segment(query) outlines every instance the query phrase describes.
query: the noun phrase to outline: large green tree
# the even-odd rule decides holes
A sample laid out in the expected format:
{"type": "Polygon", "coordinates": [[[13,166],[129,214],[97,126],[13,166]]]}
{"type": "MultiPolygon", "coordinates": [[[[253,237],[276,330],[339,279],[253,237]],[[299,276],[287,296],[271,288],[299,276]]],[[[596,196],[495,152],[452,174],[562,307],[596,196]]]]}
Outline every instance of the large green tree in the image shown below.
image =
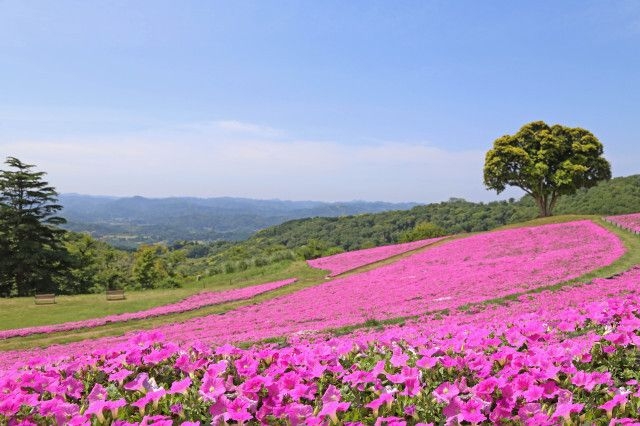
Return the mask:
{"type": "Polygon", "coordinates": [[[603,144],[590,132],[581,128],[573,128],[557,125],[550,126],[540,120],[526,124],[515,135],[505,135],[495,140],[492,148],[486,154],[484,169],[484,182],[487,187],[501,193],[508,186],[515,186],[521,188],[535,200],[541,217],[551,216],[559,196],[575,193],[577,189],[595,186],[600,181],[612,178],[609,162],[603,157],[603,144]]]}
{"type": "Polygon", "coordinates": [[[9,166],[9,170],[0,170],[0,250],[2,251],[0,259],[0,295],[5,296],[16,295],[23,296],[41,292],[51,292],[56,290],[58,280],[65,275],[68,268],[68,254],[62,242],[64,231],[56,226],[67,222],[56,214],[62,208],[57,202],[57,191],[42,179],[45,173],[31,170],[36,166],[23,163],[18,158],[8,157],[5,163],[9,166]]]}

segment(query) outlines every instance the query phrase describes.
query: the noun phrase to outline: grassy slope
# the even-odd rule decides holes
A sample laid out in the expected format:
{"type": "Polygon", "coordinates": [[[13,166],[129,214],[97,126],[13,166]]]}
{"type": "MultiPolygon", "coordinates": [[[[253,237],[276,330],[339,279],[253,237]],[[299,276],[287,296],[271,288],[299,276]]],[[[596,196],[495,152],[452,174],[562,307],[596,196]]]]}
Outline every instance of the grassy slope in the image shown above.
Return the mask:
{"type": "MultiPolygon", "coordinates": [[[[176,289],[158,289],[142,291],[127,291],[125,300],[107,302],[104,294],[93,294],[69,296],[57,296],[55,305],[35,305],[33,297],[0,299],[0,330],[61,323],[100,317],[127,312],[135,312],[175,302],[202,291],[218,291],[244,287],[297,276],[297,275],[284,276],[289,272],[290,262],[274,264],[260,269],[253,269],[238,273],[214,276],[201,281],[188,283],[184,287],[176,289]]],[[[297,269],[290,273],[300,274],[297,269]]]]}
{"type": "MultiPolygon", "coordinates": [[[[129,331],[147,329],[163,324],[177,322],[199,316],[226,312],[239,306],[255,303],[283,294],[324,282],[325,271],[311,269],[303,261],[273,265],[265,270],[252,270],[249,275],[235,274],[231,282],[227,276],[223,281],[220,276],[205,283],[207,289],[222,289],[239,286],[233,283],[245,278],[243,285],[247,285],[298,276],[299,282],[291,286],[261,295],[249,301],[234,302],[205,308],[194,311],[144,320],[113,324],[70,333],[55,333],[47,335],[38,335],[0,341],[0,350],[18,349],[62,343],[92,338],[124,334],[129,331]]],[[[549,223],[558,223],[589,218],[619,236],[627,248],[626,254],[613,264],[589,273],[576,279],[556,285],[537,289],[532,292],[563,287],[561,286],[587,282],[594,278],[614,275],[640,263],[640,238],[603,221],[597,216],[572,215],[533,220],[517,225],[510,225],[504,228],[539,225],[549,223]]],[[[60,300],[59,306],[35,306],[31,299],[14,299],[16,306],[10,306],[6,311],[1,303],[2,312],[0,318],[2,324],[16,323],[23,325],[23,307],[35,312],[46,321],[48,309],[58,309],[56,318],[57,322],[81,319],[77,315],[92,315],[84,318],[101,316],[94,314],[96,306],[109,305],[101,296],[76,296],[60,300]]],[[[160,291],[135,294],[130,293],[128,302],[110,302],[111,304],[122,303],[122,309],[131,310],[142,309],[176,300],[201,290],[202,283],[175,291],[160,291]]],[[[414,253],[414,251],[373,265],[368,265],[348,273],[349,274],[371,269],[414,253]]],[[[336,331],[342,333],[363,327],[376,326],[381,323],[359,324],[336,331]]],[[[485,303],[501,303],[523,293],[484,302],[485,303]]],[[[382,321],[381,324],[401,322],[403,318],[382,321]]],[[[462,234],[450,237],[456,239],[471,235],[462,234]]]]}

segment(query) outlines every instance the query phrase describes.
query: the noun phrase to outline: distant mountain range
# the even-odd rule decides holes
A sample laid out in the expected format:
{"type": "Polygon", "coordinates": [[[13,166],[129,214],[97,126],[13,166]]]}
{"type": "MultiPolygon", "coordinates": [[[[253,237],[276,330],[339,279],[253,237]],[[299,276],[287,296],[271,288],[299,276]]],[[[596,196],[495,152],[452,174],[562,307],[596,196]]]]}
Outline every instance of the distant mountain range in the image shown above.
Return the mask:
{"type": "Polygon", "coordinates": [[[313,217],[336,217],[414,208],[418,203],[397,203],[354,201],[348,202],[333,202],[265,200],[225,197],[215,198],[176,197],[166,198],[146,198],[138,196],[125,198],[71,194],[60,194],[59,201],[64,208],[61,214],[68,222],[65,228],[74,231],[91,233],[94,237],[120,247],[134,247],[141,243],[170,242],[185,240],[207,241],[226,240],[244,240],[259,230],[294,219],[313,217]]]}

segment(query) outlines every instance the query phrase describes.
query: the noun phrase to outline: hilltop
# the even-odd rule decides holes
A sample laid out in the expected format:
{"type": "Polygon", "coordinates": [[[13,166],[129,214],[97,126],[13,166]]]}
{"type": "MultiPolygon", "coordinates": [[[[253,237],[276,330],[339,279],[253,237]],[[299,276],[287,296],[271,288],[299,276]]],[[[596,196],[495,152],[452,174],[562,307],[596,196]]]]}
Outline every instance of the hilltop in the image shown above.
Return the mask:
{"type": "MultiPolygon", "coordinates": [[[[422,222],[430,222],[443,229],[447,234],[484,231],[508,224],[533,219],[536,215],[535,203],[528,197],[514,200],[477,203],[454,197],[447,201],[422,205],[410,202],[404,203],[370,202],[361,201],[339,202],[260,200],[227,197],[211,198],[176,197],[159,199],[139,197],[116,198],[62,193],[59,200],[64,207],[63,214],[68,220],[67,229],[78,232],[88,232],[95,238],[123,248],[132,248],[142,243],[193,241],[204,243],[218,241],[238,241],[244,252],[266,247],[280,246],[289,249],[297,249],[313,241],[323,252],[327,249],[352,250],[399,242],[402,234],[422,222]]],[[[640,174],[605,181],[597,186],[560,199],[556,208],[556,214],[620,214],[640,211],[640,174]]]]}
{"type": "MultiPolygon", "coordinates": [[[[236,254],[259,256],[265,252],[273,253],[278,250],[303,250],[307,258],[311,258],[333,253],[396,243],[401,241],[404,234],[424,222],[431,223],[442,229],[444,234],[453,234],[485,231],[506,225],[526,221],[536,217],[537,211],[532,199],[526,196],[518,200],[498,201],[487,203],[476,203],[456,198],[445,202],[416,206],[410,209],[332,218],[319,217],[294,220],[259,231],[250,238],[217,255],[218,259],[241,260],[236,254]]],[[[590,214],[605,215],[630,213],[640,211],[640,174],[626,177],[618,177],[587,190],[582,190],[574,195],[560,198],[556,210],[556,214],[590,214]]]]}

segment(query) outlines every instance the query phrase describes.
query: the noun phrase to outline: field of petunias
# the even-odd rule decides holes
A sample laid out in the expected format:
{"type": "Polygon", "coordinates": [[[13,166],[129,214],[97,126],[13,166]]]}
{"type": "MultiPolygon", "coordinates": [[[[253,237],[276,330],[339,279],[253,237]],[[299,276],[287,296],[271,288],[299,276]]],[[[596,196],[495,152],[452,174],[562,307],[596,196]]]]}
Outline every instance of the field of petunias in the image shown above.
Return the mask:
{"type": "Polygon", "coordinates": [[[434,238],[405,243],[378,247],[342,253],[311,260],[307,261],[309,266],[330,271],[330,276],[335,276],[356,268],[383,260],[404,253],[430,245],[442,240],[444,238],[434,238]]]}
{"type": "Polygon", "coordinates": [[[371,425],[468,424],[505,422],[535,425],[573,423],[628,424],[638,417],[640,395],[637,345],[640,341],[640,268],[633,268],[624,274],[575,287],[523,295],[507,303],[486,305],[481,302],[562,282],[611,263],[625,253],[619,238],[590,221],[498,231],[450,241],[374,270],[331,281],[250,306],[157,329],[147,333],[82,342],[40,350],[0,353],[0,424],[64,423],[69,424],[336,424],[371,425]],[[321,332],[327,328],[401,316],[413,317],[403,325],[333,337],[321,332]],[[243,350],[228,343],[288,335],[288,343],[279,345],[255,345],[243,350]]]}
{"type": "MultiPolygon", "coordinates": [[[[55,364],[32,362],[30,366],[4,372],[0,381],[0,423],[117,424],[246,424],[337,424],[365,425],[468,424],[508,421],[526,425],[591,424],[627,424],[638,416],[640,371],[636,367],[640,337],[640,298],[635,294],[605,298],[610,289],[596,284],[590,292],[602,299],[563,309],[557,299],[539,300],[551,309],[520,315],[501,314],[479,326],[446,321],[438,327],[424,327],[421,323],[325,340],[293,339],[287,347],[258,346],[243,350],[226,344],[215,348],[202,344],[179,346],[154,333],[138,335],[130,341],[89,354],[81,353],[55,364]]],[[[609,281],[619,290],[635,288],[640,273],[637,269],[609,281]]]]}
{"type": "MultiPolygon", "coordinates": [[[[611,263],[624,253],[624,248],[618,237],[590,221],[577,222],[491,232],[451,241],[373,270],[348,277],[340,278],[253,305],[238,308],[223,315],[210,315],[155,328],[173,342],[221,344],[232,342],[254,341],[287,335],[297,334],[404,316],[417,316],[428,312],[439,311],[550,285],[573,278],[611,263]]],[[[0,360],[0,366],[20,362],[27,356],[42,354],[54,357],[115,344],[126,340],[129,336],[91,340],[24,353],[20,351],[5,352],[0,360]]]]}
{"type": "Polygon", "coordinates": [[[640,233],[640,213],[636,213],[632,214],[614,216],[610,216],[604,219],[610,222],[616,224],[621,227],[627,229],[636,233],[640,233]]]}
{"type": "Polygon", "coordinates": [[[249,299],[258,295],[294,283],[296,278],[230,290],[213,292],[202,292],[186,298],[178,302],[141,311],[112,315],[104,317],[44,326],[38,326],[16,329],[0,330],[0,339],[15,337],[21,337],[41,333],[48,333],[74,330],[84,328],[90,328],[112,323],[144,319],[194,310],[207,306],[241,300],[249,299]]]}
{"type": "Polygon", "coordinates": [[[612,263],[624,253],[624,247],[618,238],[601,227],[588,221],[524,228],[487,233],[449,242],[370,271],[339,279],[266,301],[258,305],[243,307],[224,315],[197,318],[183,324],[169,325],[158,330],[171,339],[185,339],[185,325],[192,341],[219,343],[256,340],[302,332],[341,327],[373,320],[419,315],[427,312],[446,309],[551,285],[580,276],[587,272],[612,263]]]}

